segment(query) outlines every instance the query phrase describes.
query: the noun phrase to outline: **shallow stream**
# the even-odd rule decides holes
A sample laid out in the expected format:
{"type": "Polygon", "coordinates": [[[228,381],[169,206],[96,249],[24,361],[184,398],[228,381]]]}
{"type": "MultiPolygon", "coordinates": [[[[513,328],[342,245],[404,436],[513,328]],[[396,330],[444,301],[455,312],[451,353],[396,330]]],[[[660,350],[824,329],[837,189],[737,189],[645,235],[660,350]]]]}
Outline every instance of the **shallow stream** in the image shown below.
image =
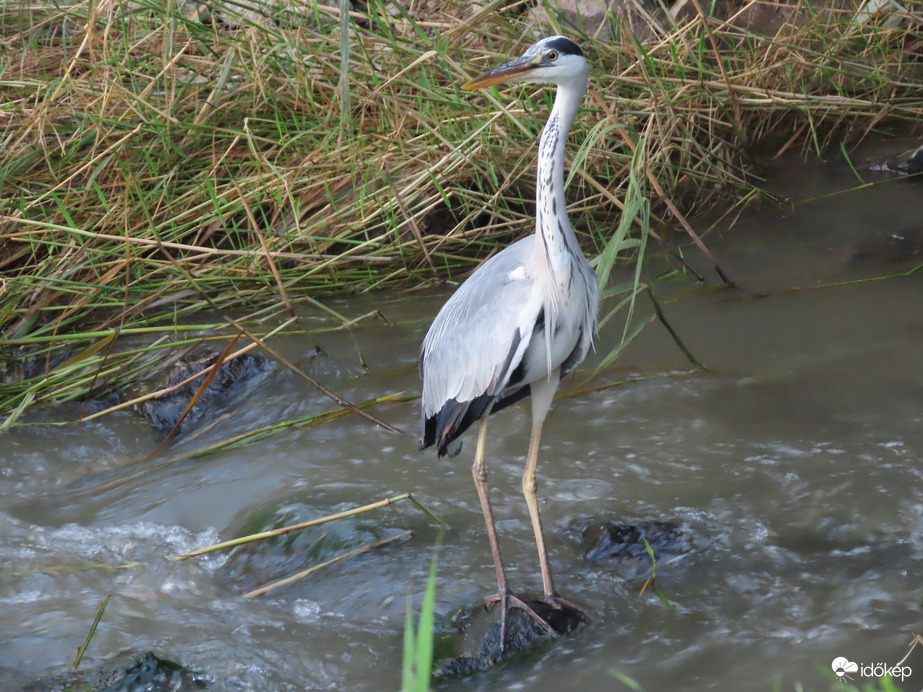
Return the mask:
{"type": "MultiPolygon", "coordinates": [[[[586,608],[592,620],[576,633],[474,676],[437,682],[438,690],[628,690],[615,674],[628,675],[647,690],[760,690],[829,689],[832,663],[840,655],[858,663],[897,662],[923,627],[923,309],[923,272],[889,280],[921,263],[918,240],[923,236],[923,183],[895,180],[829,197],[859,183],[847,166],[827,166],[775,171],[773,190],[808,201],[791,208],[748,210],[728,229],[707,236],[710,249],[739,287],[714,290],[684,278],[660,289],[667,319],[709,371],[693,368],[662,326],[653,322],[611,368],[587,383],[590,361],[561,390],[596,389],[560,399],[547,423],[539,466],[539,492],[553,566],[562,595],[586,608]],[[648,572],[635,566],[589,562],[567,536],[569,527],[586,517],[679,523],[691,551],[658,563],[656,586],[674,608],[641,589],[648,572]]],[[[493,568],[469,468],[474,438],[455,460],[416,451],[418,404],[414,401],[372,407],[371,411],[408,434],[387,433],[354,416],[272,435],[252,444],[130,476],[160,440],[148,423],[130,411],[81,425],[16,427],[0,439],[0,689],[12,689],[71,662],[105,594],[113,595],[87,654],[87,665],[125,649],[150,650],[208,674],[215,690],[399,690],[403,624],[408,593],[418,607],[438,529],[409,502],[288,538],[284,550],[247,549],[176,563],[164,557],[274,525],[301,521],[410,491],[451,525],[438,558],[437,612],[442,617],[493,592],[493,568]],[[408,529],[414,536],[326,569],[266,596],[244,599],[241,593],[337,553],[408,529]]],[[[272,342],[286,357],[352,401],[420,389],[415,363],[421,339],[449,289],[407,294],[379,294],[335,302],[334,308],[353,317],[378,308],[390,321],[363,320],[351,331],[320,335],[320,357],[303,337],[279,337],[272,342]]],[[[513,587],[534,592],[542,587],[520,480],[528,440],[529,408],[522,404],[499,414],[491,427],[488,462],[500,535],[513,587]]],[[[182,441],[160,457],[257,427],[334,408],[331,402],[283,367],[273,367],[235,406],[216,412],[198,437],[182,441]]],[[[923,687],[922,650],[907,659],[914,672],[904,690],[923,687]]],[[[600,334],[597,358],[609,350],[622,326],[613,324],[600,334]]],[[[48,413],[49,419],[76,418],[78,407],[48,413]]],[[[334,324],[328,317],[304,313],[310,324],[334,324]]],[[[704,272],[707,266],[690,248],[685,254],[704,272]]],[[[642,298],[639,315],[652,312],[642,298]]]]}

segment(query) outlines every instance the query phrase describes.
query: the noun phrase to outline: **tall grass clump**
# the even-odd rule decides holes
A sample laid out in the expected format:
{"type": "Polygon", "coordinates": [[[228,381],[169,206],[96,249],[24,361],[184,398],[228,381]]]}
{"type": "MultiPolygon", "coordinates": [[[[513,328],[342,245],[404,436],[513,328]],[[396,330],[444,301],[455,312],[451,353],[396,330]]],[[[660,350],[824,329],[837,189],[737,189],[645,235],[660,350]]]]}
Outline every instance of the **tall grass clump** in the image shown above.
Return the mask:
{"type": "MultiPolygon", "coordinates": [[[[84,0],[71,4],[10,1],[0,7],[0,395],[0,416],[9,424],[31,407],[81,398],[143,376],[175,356],[176,344],[222,337],[215,311],[232,314],[262,337],[326,295],[460,278],[495,248],[533,230],[534,145],[551,93],[538,89],[475,97],[459,92],[458,84],[482,67],[517,53],[541,34],[564,32],[580,40],[593,63],[593,90],[575,127],[570,189],[571,211],[588,253],[635,262],[644,252],[639,233],[659,238],[674,227],[698,240],[689,216],[715,205],[753,198],[760,185],[748,155],[763,145],[820,152],[833,143],[852,145],[883,124],[912,125],[923,116],[921,12],[911,0],[878,3],[838,0],[817,9],[807,0],[699,4],[696,0],[664,8],[628,4],[624,14],[609,18],[610,38],[595,38],[557,20],[554,12],[524,14],[525,4],[415,3],[381,0],[332,7],[309,1],[84,0]],[[651,204],[616,233],[628,179],[651,204]],[[751,18],[760,9],[776,14],[763,26],[751,18]]],[[[617,292],[638,293],[640,278],[617,292]]],[[[290,329],[313,329],[296,321],[290,329]]]]}

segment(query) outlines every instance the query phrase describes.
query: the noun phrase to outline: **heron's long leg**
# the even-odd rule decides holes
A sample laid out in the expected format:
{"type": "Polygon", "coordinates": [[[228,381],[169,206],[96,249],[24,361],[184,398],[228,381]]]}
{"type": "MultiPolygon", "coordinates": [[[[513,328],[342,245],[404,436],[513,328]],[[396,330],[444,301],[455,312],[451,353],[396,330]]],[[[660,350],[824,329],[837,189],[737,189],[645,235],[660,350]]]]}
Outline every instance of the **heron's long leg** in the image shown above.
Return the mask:
{"type": "Polygon", "coordinates": [[[522,485],[523,491],[529,511],[538,553],[545,597],[555,597],[556,593],[545,546],[539,510],[537,502],[535,477],[539,444],[542,426],[542,422],[533,427],[525,471],[523,476],[522,485]]]}
{"type": "Polygon", "coordinates": [[[548,599],[557,599],[557,594],[554,585],[545,545],[536,494],[537,487],[535,478],[542,426],[559,382],[559,371],[555,370],[547,380],[543,379],[531,385],[533,424],[526,466],[522,480],[522,487],[529,512],[537,547],[543,583],[544,596],[548,599]]]}
{"type": "Polygon", "coordinates": [[[487,413],[481,421],[474,463],[472,469],[473,476],[485,519],[498,585],[498,596],[501,608],[500,648],[501,652],[505,649],[506,635],[509,610],[512,605],[519,608],[531,616],[547,632],[554,634],[554,629],[524,601],[516,595],[512,594],[507,584],[488,491],[486,468],[484,464],[484,455],[486,443],[487,413]]]}
{"type": "Polygon", "coordinates": [[[474,463],[472,468],[472,472],[486,524],[490,546],[495,568],[499,591],[502,596],[507,590],[507,584],[489,496],[488,490],[486,469],[484,463],[484,455],[486,443],[487,414],[481,420],[474,463]]]}

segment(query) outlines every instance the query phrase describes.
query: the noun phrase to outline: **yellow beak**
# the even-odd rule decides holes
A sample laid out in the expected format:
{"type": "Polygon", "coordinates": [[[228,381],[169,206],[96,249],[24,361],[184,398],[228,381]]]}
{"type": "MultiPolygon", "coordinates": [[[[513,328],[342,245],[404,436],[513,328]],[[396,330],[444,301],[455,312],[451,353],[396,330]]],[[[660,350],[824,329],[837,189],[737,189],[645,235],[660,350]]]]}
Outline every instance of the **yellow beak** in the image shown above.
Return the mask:
{"type": "Polygon", "coordinates": [[[471,91],[496,85],[520,81],[526,75],[537,67],[541,65],[541,56],[528,57],[524,56],[503,64],[486,72],[462,85],[462,90],[471,91]]]}

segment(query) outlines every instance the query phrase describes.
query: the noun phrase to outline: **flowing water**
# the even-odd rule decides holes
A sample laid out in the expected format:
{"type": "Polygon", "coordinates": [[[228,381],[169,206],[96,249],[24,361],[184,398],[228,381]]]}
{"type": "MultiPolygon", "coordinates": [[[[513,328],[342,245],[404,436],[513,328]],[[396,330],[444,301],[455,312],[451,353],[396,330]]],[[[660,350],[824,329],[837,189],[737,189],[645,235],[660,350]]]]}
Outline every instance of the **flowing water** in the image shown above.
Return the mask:
{"type": "MultiPolygon", "coordinates": [[[[708,371],[693,369],[662,326],[653,322],[609,370],[585,384],[590,362],[563,390],[629,381],[558,400],[543,437],[539,490],[554,569],[562,594],[587,609],[592,620],[579,631],[475,676],[437,682],[437,690],[628,690],[616,675],[629,675],[647,690],[782,690],[830,688],[832,659],[896,664],[923,625],[920,603],[923,592],[923,357],[923,273],[880,281],[859,280],[906,272],[921,262],[913,243],[923,235],[923,186],[898,179],[790,208],[749,210],[706,240],[738,289],[712,289],[683,278],[659,289],[667,319],[708,371]],[[659,562],[656,587],[674,607],[641,590],[648,570],[585,560],[582,549],[565,539],[569,528],[589,517],[679,523],[690,551],[659,562]]],[[[404,616],[408,594],[418,607],[438,530],[424,514],[406,502],[263,546],[174,563],[164,557],[270,526],[300,521],[411,491],[451,525],[439,555],[436,610],[442,617],[493,592],[494,575],[470,470],[473,435],[459,458],[442,460],[416,450],[418,403],[378,405],[371,411],[408,434],[387,433],[354,416],[268,436],[257,442],[129,477],[160,440],[147,422],[128,411],[82,425],[16,427],[0,439],[0,689],[14,689],[24,681],[67,666],[84,640],[101,598],[113,595],[85,658],[88,666],[125,649],[150,650],[210,675],[215,690],[398,690],[404,616]],[[328,568],[269,595],[244,599],[241,593],[350,548],[409,529],[414,536],[328,568]]],[[[272,342],[286,357],[352,401],[420,388],[415,363],[421,338],[449,292],[436,289],[414,294],[383,294],[339,301],[333,307],[354,317],[377,308],[391,321],[365,320],[352,331],[321,334],[319,357],[305,338],[281,337],[272,342]]],[[[494,419],[488,448],[490,480],[510,581],[521,591],[541,588],[527,512],[519,488],[528,435],[529,407],[516,405],[494,419]]],[[[264,372],[244,398],[212,416],[213,425],[160,456],[222,439],[241,431],[330,409],[333,403],[283,367],[264,372]]],[[[776,191],[804,199],[857,185],[849,168],[827,166],[775,172],[776,191]]],[[[612,346],[622,326],[613,323],[600,335],[597,358],[612,346]]],[[[912,653],[910,690],[923,682],[923,654],[912,653]]],[[[75,418],[79,408],[44,413],[49,419],[75,418]]],[[[305,314],[311,325],[331,325],[331,319],[305,314]]],[[[637,306],[642,319],[652,311],[646,297],[637,306]]],[[[707,266],[690,248],[685,252],[703,272],[707,266]]]]}

